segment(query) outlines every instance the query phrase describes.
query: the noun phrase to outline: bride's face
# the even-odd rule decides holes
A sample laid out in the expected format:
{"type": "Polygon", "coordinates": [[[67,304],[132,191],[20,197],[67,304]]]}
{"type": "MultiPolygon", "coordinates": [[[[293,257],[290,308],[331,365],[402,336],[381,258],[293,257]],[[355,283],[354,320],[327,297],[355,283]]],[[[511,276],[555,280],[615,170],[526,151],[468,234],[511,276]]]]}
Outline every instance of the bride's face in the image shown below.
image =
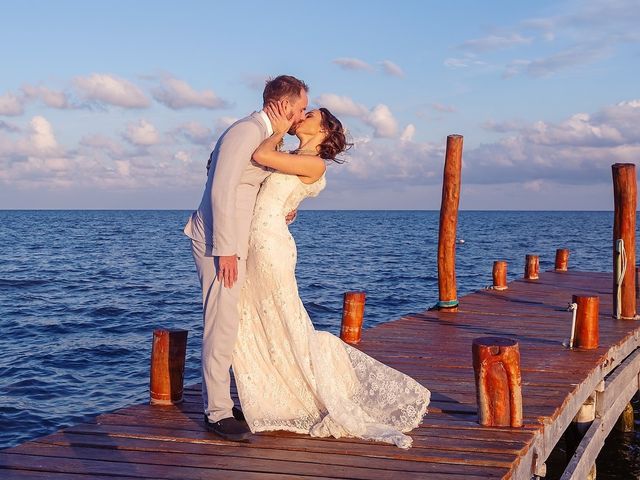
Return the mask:
{"type": "Polygon", "coordinates": [[[322,113],[317,109],[308,112],[305,117],[300,124],[296,127],[296,136],[301,134],[310,136],[314,136],[319,133],[322,129],[322,113]]]}

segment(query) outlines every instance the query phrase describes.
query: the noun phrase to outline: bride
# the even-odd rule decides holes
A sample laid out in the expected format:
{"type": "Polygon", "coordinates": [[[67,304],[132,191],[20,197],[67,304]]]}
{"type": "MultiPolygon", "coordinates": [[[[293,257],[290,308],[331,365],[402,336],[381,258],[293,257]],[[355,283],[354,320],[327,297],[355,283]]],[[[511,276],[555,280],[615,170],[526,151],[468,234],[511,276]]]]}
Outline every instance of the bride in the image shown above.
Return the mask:
{"type": "Polygon", "coordinates": [[[326,108],[310,111],[294,131],[300,142],[299,148],[291,153],[278,152],[277,147],[291,126],[281,104],[273,104],[267,110],[275,133],[261,143],[252,157],[257,163],[276,170],[264,183],[257,199],[250,234],[246,279],[240,298],[240,324],[232,364],[243,412],[251,432],[284,430],[320,437],[336,437],[349,436],[395,444],[403,449],[411,447],[412,438],[404,434],[420,425],[430,399],[430,392],[412,378],[377,361],[329,333],[315,330],[299,296],[295,273],[297,249],[285,221],[285,214],[296,208],[304,198],[318,195],[325,186],[325,160],[335,160],[347,145],[341,123],[326,108]]]}

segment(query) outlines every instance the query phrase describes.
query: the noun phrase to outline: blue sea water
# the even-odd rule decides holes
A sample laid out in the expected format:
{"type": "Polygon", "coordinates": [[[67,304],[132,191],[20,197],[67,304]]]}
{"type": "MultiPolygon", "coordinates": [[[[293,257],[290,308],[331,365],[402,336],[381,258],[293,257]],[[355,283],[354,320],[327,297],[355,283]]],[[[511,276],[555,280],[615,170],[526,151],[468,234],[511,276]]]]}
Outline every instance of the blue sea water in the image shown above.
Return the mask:
{"type": "MultiPolygon", "coordinates": [[[[181,233],[188,211],[0,211],[0,449],[91,418],[96,414],[148,399],[149,362],[152,332],[157,326],[189,329],[185,384],[198,382],[201,326],[201,299],[188,239],[181,233]]],[[[338,333],[343,291],[366,290],[365,328],[425,309],[437,301],[437,247],[438,211],[301,211],[291,229],[299,248],[297,273],[301,296],[317,328],[338,333]]],[[[555,248],[570,248],[570,268],[594,271],[611,271],[612,212],[498,212],[464,211],[459,215],[458,236],[465,241],[457,246],[457,277],[459,296],[490,284],[492,261],[499,259],[509,261],[509,280],[522,276],[525,253],[539,253],[541,270],[553,268],[555,248]]],[[[625,472],[640,472],[636,438],[627,441],[625,472]]],[[[629,478],[610,475],[600,469],[598,478],[629,478]]]]}

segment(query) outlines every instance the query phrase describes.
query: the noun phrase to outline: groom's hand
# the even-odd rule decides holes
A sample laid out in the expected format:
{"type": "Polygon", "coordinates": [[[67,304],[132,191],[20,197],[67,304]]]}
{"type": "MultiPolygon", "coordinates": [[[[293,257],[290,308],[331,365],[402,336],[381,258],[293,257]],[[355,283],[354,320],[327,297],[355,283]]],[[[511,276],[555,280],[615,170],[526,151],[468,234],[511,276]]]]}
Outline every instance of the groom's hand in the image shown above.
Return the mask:
{"type": "Polygon", "coordinates": [[[230,288],[234,285],[238,278],[238,260],[236,255],[229,256],[219,256],[219,265],[217,277],[220,282],[223,282],[224,287],[230,288]]]}
{"type": "Polygon", "coordinates": [[[285,220],[287,225],[291,224],[295,219],[297,215],[297,209],[291,211],[286,215],[285,220]]]}

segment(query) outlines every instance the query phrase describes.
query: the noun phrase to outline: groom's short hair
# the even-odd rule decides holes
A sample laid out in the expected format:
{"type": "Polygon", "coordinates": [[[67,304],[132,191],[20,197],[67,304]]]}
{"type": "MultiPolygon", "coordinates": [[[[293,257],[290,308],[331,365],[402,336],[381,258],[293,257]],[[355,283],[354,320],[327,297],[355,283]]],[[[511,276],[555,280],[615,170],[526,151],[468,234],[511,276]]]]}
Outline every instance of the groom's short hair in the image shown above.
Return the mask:
{"type": "Polygon", "coordinates": [[[266,105],[272,102],[278,101],[284,98],[290,98],[290,99],[299,97],[302,90],[308,92],[309,88],[305,82],[289,75],[281,75],[274,78],[269,78],[266,82],[263,94],[263,105],[266,105]]]}

